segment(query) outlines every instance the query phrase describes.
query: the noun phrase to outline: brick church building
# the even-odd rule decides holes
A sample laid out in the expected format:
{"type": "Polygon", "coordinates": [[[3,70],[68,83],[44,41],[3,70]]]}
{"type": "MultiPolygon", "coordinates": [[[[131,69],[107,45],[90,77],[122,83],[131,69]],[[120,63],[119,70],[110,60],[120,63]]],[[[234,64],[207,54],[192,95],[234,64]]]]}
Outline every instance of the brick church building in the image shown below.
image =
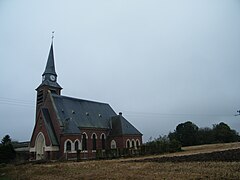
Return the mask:
{"type": "Polygon", "coordinates": [[[122,113],[116,114],[109,104],[74,98],[61,95],[62,87],[57,82],[57,75],[55,69],[54,61],[53,42],[52,42],[45,70],[42,76],[42,83],[37,87],[36,114],[35,124],[30,143],[30,149],[31,159],[35,160],[46,159],[64,159],[69,157],[74,158],[78,156],[86,158],[95,158],[97,150],[98,151],[104,152],[110,149],[125,149],[129,148],[134,149],[138,148],[142,143],[142,134],[129,122],[123,117],[122,113]]]}

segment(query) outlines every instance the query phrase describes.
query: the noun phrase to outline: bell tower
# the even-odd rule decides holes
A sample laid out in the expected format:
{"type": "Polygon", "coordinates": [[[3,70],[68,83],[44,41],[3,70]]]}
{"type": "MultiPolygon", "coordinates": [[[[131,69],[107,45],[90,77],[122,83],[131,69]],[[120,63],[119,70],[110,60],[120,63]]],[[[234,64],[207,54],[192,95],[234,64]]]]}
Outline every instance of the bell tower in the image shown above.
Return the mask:
{"type": "Polygon", "coordinates": [[[51,44],[49,53],[45,70],[42,75],[42,83],[38,86],[36,90],[37,92],[36,113],[38,111],[42,105],[43,105],[49,91],[54,94],[61,95],[61,92],[62,88],[57,82],[57,75],[55,69],[54,61],[53,42],[53,35],[52,38],[52,42],[51,44]]]}

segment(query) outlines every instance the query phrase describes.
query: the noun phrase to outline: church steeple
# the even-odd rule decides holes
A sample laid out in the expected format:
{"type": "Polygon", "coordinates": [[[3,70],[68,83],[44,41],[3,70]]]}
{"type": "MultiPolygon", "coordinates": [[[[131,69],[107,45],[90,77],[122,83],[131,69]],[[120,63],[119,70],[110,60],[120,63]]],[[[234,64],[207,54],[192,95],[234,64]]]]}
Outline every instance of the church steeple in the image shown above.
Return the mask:
{"type": "Polygon", "coordinates": [[[51,74],[55,76],[57,76],[55,69],[54,60],[53,45],[53,41],[52,41],[49,53],[47,62],[45,70],[43,74],[43,76],[47,74],[51,74]]]}
{"type": "Polygon", "coordinates": [[[55,69],[54,60],[53,41],[54,40],[52,40],[46,66],[45,69],[45,70],[42,75],[42,82],[38,87],[36,90],[37,92],[37,112],[39,109],[44,103],[48,93],[50,92],[56,94],[61,95],[61,91],[62,87],[57,83],[57,75],[55,69]]]}
{"type": "Polygon", "coordinates": [[[53,37],[52,35],[52,40],[49,53],[46,66],[45,69],[45,70],[42,75],[42,84],[39,86],[45,85],[56,88],[61,89],[62,89],[60,85],[57,82],[57,74],[55,70],[54,58],[53,43],[53,37]]]}
{"type": "Polygon", "coordinates": [[[52,40],[49,53],[47,62],[45,70],[43,74],[42,73],[42,78],[43,82],[45,81],[56,82],[57,80],[57,75],[55,70],[54,59],[53,45],[54,31],[52,33],[52,40]]]}

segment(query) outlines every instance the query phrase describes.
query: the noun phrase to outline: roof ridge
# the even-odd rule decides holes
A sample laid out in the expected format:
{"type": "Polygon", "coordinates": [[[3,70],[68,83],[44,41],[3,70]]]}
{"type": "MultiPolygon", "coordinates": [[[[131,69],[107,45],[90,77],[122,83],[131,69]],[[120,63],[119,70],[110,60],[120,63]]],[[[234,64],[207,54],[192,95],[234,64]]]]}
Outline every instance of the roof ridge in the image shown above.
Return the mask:
{"type": "Polygon", "coordinates": [[[84,101],[94,103],[102,104],[109,105],[108,103],[100,102],[91,100],[81,99],[73,97],[61,95],[53,94],[52,95],[56,97],[60,97],[64,98],[69,99],[80,101],[84,101]]]}

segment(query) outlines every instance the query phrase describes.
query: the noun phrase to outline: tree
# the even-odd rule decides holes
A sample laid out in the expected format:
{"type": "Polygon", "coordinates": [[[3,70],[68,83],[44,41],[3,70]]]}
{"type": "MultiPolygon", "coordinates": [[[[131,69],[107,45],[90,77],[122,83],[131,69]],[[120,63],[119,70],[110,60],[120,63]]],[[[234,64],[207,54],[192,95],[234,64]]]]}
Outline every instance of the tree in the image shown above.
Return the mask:
{"type": "Polygon", "coordinates": [[[175,137],[175,139],[181,142],[182,146],[187,146],[196,145],[198,143],[197,140],[198,126],[197,126],[193,123],[189,121],[186,122],[178,125],[177,125],[176,129],[174,133],[175,134],[170,134],[171,138],[175,137]]]}
{"type": "Polygon", "coordinates": [[[8,135],[7,135],[2,139],[0,147],[0,163],[7,163],[14,159],[15,159],[16,155],[16,153],[12,145],[10,136],[8,135]]]}
{"type": "Polygon", "coordinates": [[[204,127],[206,128],[200,128],[198,131],[197,139],[198,143],[198,144],[202,145],[200,144],[210,144],[215,142],[215,139],[214,134],[212,129],[208,127],[204,127]]]}
{"type": "Polygon", "coordinates": [[[218,143],[222,143],[235,142],[240,141],[240,137],[236,131],[232,129],[226,124],[222,122],[218,124],[213,125],[213,128],[207,128],[209,127],[199,129],[196,125],[189,121],[185,122],[178,125],[177,124],[176,130],[173,132],[168,133],[168,137],[171,141],[174,140],[181,142],[182,146],[187,146],[205,144],[218,143]]]}
{"type": "Polygon", "coordinates": [[[6,137],[5,135],[1,141],[2,145],[6,145],[11,143],[11,139],[9,135],[6,135],[6,137]]]}
{"type": "Polygon", "coordinates": [[[216,142],[219,143],[223,143],[234,142],[239,140],[239,136],[236,131],[231,129],[228,125],[222,122],[221,123],[213,125],[213,131],[215,139],[216,142]]]}

